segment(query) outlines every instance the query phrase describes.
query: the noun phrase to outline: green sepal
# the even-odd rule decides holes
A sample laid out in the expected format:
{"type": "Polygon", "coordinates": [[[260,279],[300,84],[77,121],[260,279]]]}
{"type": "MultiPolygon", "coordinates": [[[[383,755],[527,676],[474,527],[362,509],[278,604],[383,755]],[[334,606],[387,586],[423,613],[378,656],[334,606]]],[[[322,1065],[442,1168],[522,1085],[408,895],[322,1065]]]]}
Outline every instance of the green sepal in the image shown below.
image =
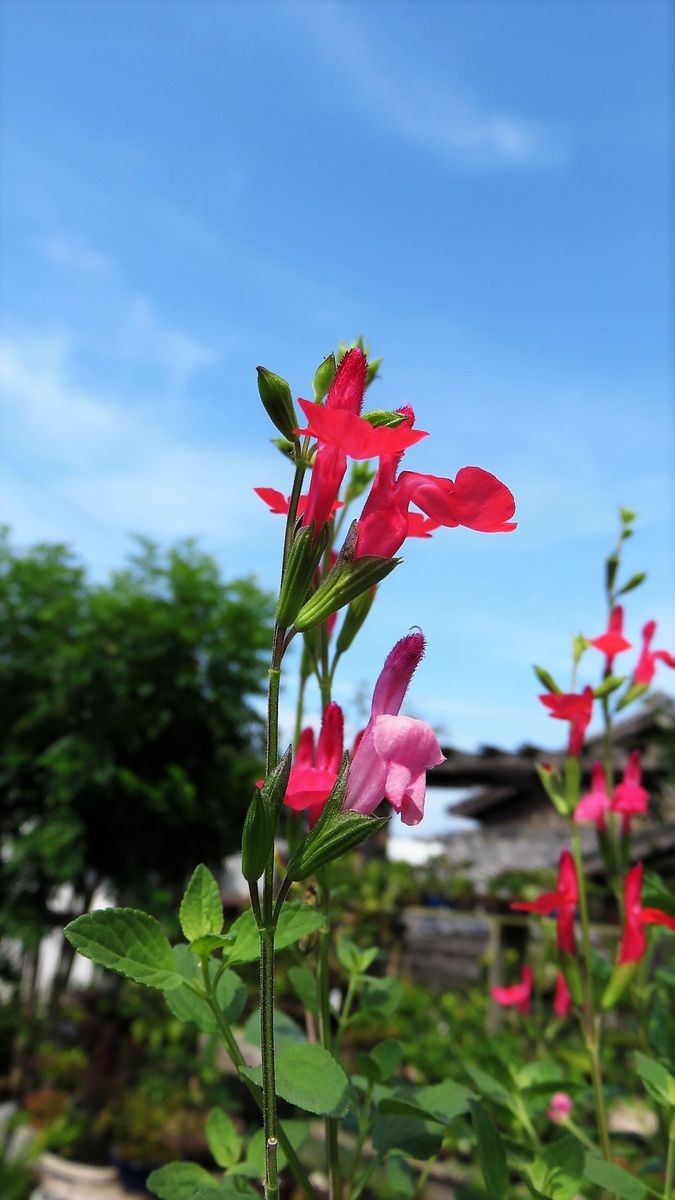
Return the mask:
{"type": "Polygon", "coordinates": [[[295,431],[298,427],[298,419],[294,408],[290,386],[287,381],[262,366],[257,366],[257,380],[259,394],[264,407],[273,424],[285,438],[293,442],[298,441],[295,431]]]}
{"type": "Polygon", "coordinates": [[[245,818],[242,836],[242,873],[247,882],[253,883],[263,874],[273,848],[279,811],[285,795],[292,763],[292,748],[289,746],[286,752],[264,783],[262,788],[254,793],[245,818]]]}
{"type": "Polygon", "coordinates": [[[313,380],[313,389],[315,402],[320,403],[327,395],[332,385],[337,369],[334,353],[330,353],[322,362],[315,372],[313,380]]]}
{"type": "Polygon", "coordinates": [[[326,620],[330,616],[380,582],[400,563],[402,559],[373,556],[354,558],[357,531],[356,520],[352,525],[335,565],[306,603],[301,608],[294,621],[298,631],[303,632],[326,620]]]}
{"type": "Polygon", "coordinates": [[[621,596],[633,590],[642,584],[647,577],[647,572],[638,572],[629,578],[629,580],[618,591],[617,595],[621,596]]]}
{"type": "Polygon", "coordinates": [[[620,698],[616,706],[615,712],[620,711],[634,701],[638,699],[648,691],[649,684],[632,684],[620,698]]]}
{"type": "Polygon", "coordinates": [[[348,607],[336,641],[336,652],[341,655],[347,651],[365,622],[375,599],[377,588],[374,586],[350,603],[348,607]]]}
{"type": "Polygon", "coordinates": [[[271,439],[271,443],[275,445],[284,456],[295,462],[295,444],[286,438],[276,438],[271,439]]]}
{"type": "Polygon", "coordinates": [[[601,1003],[604,1010],[612,1008],[616,1003],[625,989],[631,981],[635,974],[639,965],[636,961],[618,965],[614,970],[603,995],[601,1003]]]}
{"type": "Polygon", "coordinates": [[[376,409],[362,414],[362,419],[367,421],[374,428],[386,427],[389,428],[398,428],[406,419],[405,414],[390,410],[376,409]]]}
{"type": "Polygon", "coordinates": [[[349,764],[349,755],[345,754],[338,776],[321,815],[312,829],[288,863],[287,876],[291,881],[297,882],[315,873],[318,869],[354,848],[371,835],[386,825],[388,818],[377,818],[349,811],[341,811],[346,793],[349,764]]]}
{"type": "Polygon", "coordinates": [[[606,588],[609,593],[611,593],[613,589],[619,565],[619,558],[617,554],[611,554],[606,561],[606,588]]]}
{"type": "Polygon", "coordinates": [[[562,790],[560,777],[557,771],[553,770],[548,770],[543,766],[539,764],[534,765],[541,783],[550,799],[557,810],[562,815],[568,815],[569,811],[569,807],[566,795],[562,790]]]}
{"type": "Polygon", "coordinates": [[[533,667],[534,671],[542,685],[550,692],[558,694],[561,694],[562,690],[555,681],[550,673],[546,669],[534,664],[533,667]]]}
{"type": "Polygon", "coordinates": [[[594,699],[606,697],[619,688],[625,681],[626,677],[621,677],[610,675],[605,678],[597,687],[592,690],[594,699]]]}
{"type": "Polygon", "coordinates": [[[326,546],[329,527],[324,526],[318,535],[314,537],[314,526],[300,526],[293,539],[284,572],[276,613],[276,622],[284,629],[289,628],[293,623],[306,598],[312,579],[326,546]]]}

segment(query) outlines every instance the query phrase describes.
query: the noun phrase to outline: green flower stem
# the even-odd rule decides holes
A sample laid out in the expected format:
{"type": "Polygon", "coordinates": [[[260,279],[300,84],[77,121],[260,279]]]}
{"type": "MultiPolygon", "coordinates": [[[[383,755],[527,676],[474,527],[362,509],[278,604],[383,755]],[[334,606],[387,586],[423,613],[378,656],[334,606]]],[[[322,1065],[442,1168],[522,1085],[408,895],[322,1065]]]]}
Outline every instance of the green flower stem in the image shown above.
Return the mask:
{"type": "Polygon", "coordinates": [[[369,1081],[364,1099],[363,1107],[359,1116],[359,1133],[347,1182],[349,1199],[352,1200],[351,1188],[358,1168],[365,1143],[367,1138],[374,1085],[374,1081],[369,1081]]]}
{"type": "MultiPolygon", "coordinates": [[[[205,986],[207,990],[207,1001],[216,1021],[221,1038],[239,1075],[261,1112],[263,1107],[262,1089],[240,1072],[246,1063],[232,1030],[226,1021],[216,1001],[210,981],[205,975],[205,986]]],[[[286,1157],[290,1168],[299,1186],[302,1190],[307,1200],[318,1200],[318,1196],[282,1126],[278,1126],[279,1143],[286,1157]]]]}
{"type": "Polygon", "coordinates": [[[611,1157],[600,1058],[600,1020],[595,1017],[591,960],[590,929],[585,879],[579,833],[576,822],[571,818],[570,825],[572,848],[578,883],[582,938],[583,976],[585,999],[582,1027],[585,1041],[591,1062],[591,1071],[599,1140],[602,1153],[606,1160],[611,1162],[611,1157]]]}
{"type": "Polygon", "coordinates": [[[571,1132],[586,1148],[597,1154],[597,1147],[582,1129],[573,1121],[568,1117],[560,1123],[571,1132]]]}
{"type": "Polygon", "coordinates": [[[371,1178],[381,1163],[382,1159],[382,1154],[375,1154],[361,1176],[359,1180],[357,1180],[354,1188],[350,1195],[349,1200],[357,1200],[369,1182],[371,1178]]]}
{"type": "Polygon", "coordinates": [[[337,1053],[341,1049],[342,1041],[358,986],[358,975],[351,973],[344,1003],[340,1012],[338,1031],[335,1043],[335,1048],[337,1053]]]}
{"type": "MultiPolygon", "coordinates": [[[[318,933],[318,956],[319,1032],[321,1045],[331,1054],[333,1050],[331,1028],[329,981],[330,928],[328,922],[318,933]]],[[[326,1117],[324,1122],[326,1138],[326,1163],[330,1186],[331,1200],[340,1200],[341,1192],[340,1171],[338,1147],[338,1127],[335,1118],[326,1117]]],[[[320,889],[320,903],[323,911],[329,913],[330,893],[326,878],[328,868],[324,868],[324,882],[320,889]]]]}
{"type": "Polygon", "coordinates": [[[672,1116],[670,1124],[665,1179],[664,1200],[672,1200],[675,1193],[675,1116],[672,1116]]]}

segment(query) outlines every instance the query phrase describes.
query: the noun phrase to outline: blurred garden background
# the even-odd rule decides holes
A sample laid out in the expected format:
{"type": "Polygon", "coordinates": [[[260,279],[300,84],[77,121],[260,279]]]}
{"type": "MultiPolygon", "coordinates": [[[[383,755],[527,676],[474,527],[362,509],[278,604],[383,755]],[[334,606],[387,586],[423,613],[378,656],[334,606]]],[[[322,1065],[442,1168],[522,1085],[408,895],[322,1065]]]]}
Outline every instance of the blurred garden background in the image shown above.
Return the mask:
{"type": "MultiPolygon", "coordinates": [[[[588,1102],[581,1044],[558,1038],[545,933],[510,912],[510,899],[554,880],[565,825],[547,805],[534,765],[561,752],[565,736],[537,700],[536,661],[568,687],[571,638],[604,631],[603,562],[615,542],[619,505],[636,510],[635,535],[623,548],[627,572],[648,571],[647,581],[627,598],[627,635],[638,652],[642,625],[657,621],[656,645],[675,650],[675,420],[673,408],[673,6],[660,0],[497,0],[400,3],[383,0],[46,0],[5,0],[0,13],[2,133],[0,424],[0,697],[0,1195],[24,1200],[36,1183],[30,1162],[44,1148],[84,1162],[153,1164],[206,1153],[204,1115],[217,1103],[248,1128],[251,1103],[203,1030],[184,1028],[159,996],[91,971],[60,937],[64,922],[98,902],[148,906],[177,936],[176,905],[198,861],[215,871],[230,917],[244,904],[236,866],[244,812],[262,768],[264,697],[282,527],[252,489],[289,490],[289,470],[256,393],[257,363],[287,378],[295,396],[311,397],[312,375],[323,357],[362,334],[381,367],[369,393],[378,408],[410,404],[430,437],[405,460],[446,477],[477,463],[507,482],[516,497],[518,530],[504,539],[455,528],[406,545],[393,599],[375,610],[335,684],[352,736],[365,722],[372,685],[393,642],[418,625],[428,648],[410,703],[436,729],[447,760],[430,779],[425,820],[414,831],[400,827],[341,878],[346,936],[333,973],[343,993],[355,961],[348,946],[380,948],[373,981],[346,1036],[353,1058],[384,1033],[403,1042],[412,1084],[435,1085],[462,1054],[493,1097],[509,1064],[529,1064],[534,1119],[543,1130],[551,1087],[563,1074],[581,1112],[588,1102]],[[539,966],[537,1011],[528,1023],[490,1003],[490,987],[515,980],[527,940],[539,966]]],[[[612,751],[618,769],[640,748],[653,804],[636,833],[645,867],[675,885],[674,673],[661,666],[653,694],[618,726],[612,751]]],[[[657,966],[667,981],[645,996],[649,1050],[674,1065],[672,939],[666,933],[657,966]]],[[[634,1105],[615,1114],[622,1153],[632,1170],[655,1162],[658,1120],[636,1083],[634,1105]]],[[[445,1148],[432,1196],[481,1197],[461,1129],[445,1148]]],[[[589,839],[586,850],[598,942],[613,932],[602,894],[603,864],[589,839]]],[[[614,1024],[606,1067],[610,1090],[626,1070],[627,1023],[614,1024]]],[[[242,971],[241,1022],[255,1043],[254,968],[242,971]]],[[[290,1012],[302,997],[302,978],[280,977],[280,993],[290,1012]]],[[[295,694],[287,688],[280,703],[285,742],[293,735],[295,694]]],[[[377,1194],[400,1194],[401,1179],[382,1177],[377,1194]]],[[[583,769],[588,774],[601,724],[594,722],[583,769]]]]}

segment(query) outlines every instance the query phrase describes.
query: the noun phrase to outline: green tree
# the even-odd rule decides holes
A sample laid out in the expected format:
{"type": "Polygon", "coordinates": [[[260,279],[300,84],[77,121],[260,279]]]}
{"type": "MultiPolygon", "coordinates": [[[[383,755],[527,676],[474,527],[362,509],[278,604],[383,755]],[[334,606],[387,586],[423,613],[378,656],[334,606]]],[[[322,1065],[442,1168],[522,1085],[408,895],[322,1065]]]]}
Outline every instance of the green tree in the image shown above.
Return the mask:
{"type": "MultiPolygon", "coordinates": [[[[93,585],[65,545],[39,545],[22,554],[13,551],[6,535],[0,542],[0,753],[0,931],[20,938],[30,956],[51,921],[49,902],[60,884],[70,882],[75,889],[74,912],[88,907],[94,888],[107,881],[120,903],[146,903],[151,892],[163,891],[171,901],[198,860],[214,865],[238,847],[243,817],[261,761],[261,721],[251,700],[264,688],[264,653],[270,641],[271,601],[250,579],[224,583],[213,560],[188,541],[165,552],[143,540],[125,568],[104,585],[93,585]]],[[[69,966],[66,952],[55,986],[61,988],[69,966]]]]}

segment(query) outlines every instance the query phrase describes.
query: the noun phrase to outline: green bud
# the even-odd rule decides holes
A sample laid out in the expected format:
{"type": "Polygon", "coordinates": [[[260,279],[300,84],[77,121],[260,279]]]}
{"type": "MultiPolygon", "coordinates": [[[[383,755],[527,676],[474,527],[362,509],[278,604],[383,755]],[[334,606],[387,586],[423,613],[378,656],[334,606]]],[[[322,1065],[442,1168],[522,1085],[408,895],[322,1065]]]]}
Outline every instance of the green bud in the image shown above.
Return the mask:
{"type": "Polygon", "coordinates": [[[366,384],[367,388],[374,380],[379,377],[379,369],[383,360],[381,357],[379,359],[368,360],[366,384]]]}
{"type": "Polygon", "coordinates": [[[621,532],[620,535],[621,540],[626,540],[634,535],[634,530],[629,527],[624,527],[621,532]]]}
{"type": "Polygon", "coordinates": [[[627,508],[622,506],[619,510],[620,518],[623,524],[631,524],[635,519],[637,515],[636,512],[627,508]]]}
{"type": "Polygon", "coordinates": [[[542,684],[549,692],[561,694],[561,689],[557,684],[550,673],[545,669],[535,664],[533,668],[538,678],[542,684]]]}
{"type": "Polygon", "coordinates": [[[377,818],[350,811],[342,811],[348,781],[349,755],[345,754],[338,776],[322,813],[314,826],[290,860],[287,869],[287,877],[296,883],[315,873],[322,867],[351,850],[387,824],[389,818],[377,818]]]}
{"type": "Polygon", "coordinates": [[[280,451],[283,455],[293,461],[295,461],[295,444],[287,439],[285,438],[275,438],[270,440],[280,451]]]}
{"type": "Polygon", "coordinates": [[[626,691],[617,703],[615,711],[618,712],[633,702],[638,699],[648,691],[649,684],[632,684],[626,691]]]}
{"type": "Polygon", "coordinates": [[[265,781],[262,788],[254,793],[245,818],[242,837],[242,873],[247,881],[253,883],[263,874],[273,848],[279,811],[285,795],[292,763],[292,748],[289,746],[286,752],[265,781]]]}
{"type": "Polygon", "coordinates": [[[619,589],[618,594],[620,596],[632,591],[643,583],[647,576],[647,572],[640,572],[635,574],[619,589]]]}
{"type": "Polygon", "coordinates": [[[262,366],[258,366],[257,370],[259,395],[267,413],[273,423],[283,436],[292,441],[296,440],[295,430],[299,423],[294,408],[291,391],[288,382],[262,366]]]}
{"type": "Polygon", "coordinates": [[[393,428],[397,428],[404,422],[405,418],[404,414],[395,411],[383,410],[372,410],[362,415],[362,419],[366,420],[374,428],[384,427],[393,428]]]}
{"type": "Polygon", "coordinates": [[[276,621],[283,629],[291,626],[302,607],[311,584],[312,578],[326,546],[328,530],[326,525],[315,540],[313,526],[300,526],[293,539],[284,572],[276,613],[276,621]]]}
{"type": "Polygon", "coordinates": [[[608,592],[612,592],[614,585],[619,565],[619,559],[617,554],[612,554],[606,561],[606,588],[608,592]]]}
{"type": "Polygon", "coordinates": [[[374,556],[365,556],[359,559],[348,561],[338,561],[319,587],[301,608],[295,620],[296,629],[302,633],[323,622],[332,614],[370,590],[392,572],[402,560],[398,558],[385,558],[374,556]]]}
{"type": "Polygon", "coordinates": [[[350,603],[336,641],[336,652],[341,655],[348,650],[364,623],[370,611],[376,595],[376,587],[373,587],[350,603]]]}
{"type": "Polygon", "coordinates": [[[604,1011],[614,1006],[636,973],[639,964],[637,962],[621,963],[615,968],[613,973],[603,995],[601,1003],[604,1011]]]}
{"type": "Polygon", "coordinates": [[[602,698],[609,695],[621,686],[624,682],[626,677],[619,677],[609,675],[593,691],[594,698],[602,698]]]}
{"type": "Polygon", "coordinates": [[[334,353],[327,356],[316,370],[313,381],[313,388],[315,400],[318,403],[322,401],[328,393],[335,377],[337,368],[334,353]]]}
{"type": "Polygon", "coordinates": [[[590,645],[590,642],[583,635],[579,634],[573,640],[573,660],[576,666],[579,663],[583,655],[590,645]]]}
{"type": "Polygon", "coordinates": [[[569,808],[566,796],[562,790],[560,777],[557,771],[551,771],[536,763],[536,770],[541,783],[558,812],[566,816],[569,812],[569,808]]]}

